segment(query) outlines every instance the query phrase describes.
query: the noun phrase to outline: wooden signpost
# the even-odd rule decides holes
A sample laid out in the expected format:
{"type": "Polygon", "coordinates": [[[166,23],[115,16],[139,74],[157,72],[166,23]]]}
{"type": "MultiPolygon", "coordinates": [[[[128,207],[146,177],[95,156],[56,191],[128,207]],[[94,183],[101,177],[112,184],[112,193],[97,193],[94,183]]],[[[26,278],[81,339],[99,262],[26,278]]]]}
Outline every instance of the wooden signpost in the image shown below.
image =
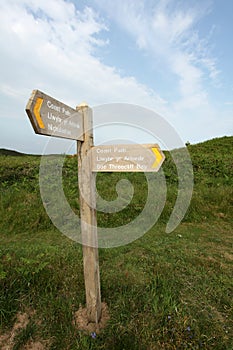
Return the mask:
{"type": "Polygon", "coordinates": [[[78,169],[81,225],[81,231],[83,246],[83,260],[87,313],[89,322],[98,323],[101,317],[101,299],[98,248],[97,222],[96,211],[95,177],[94,173],[99,171],[104,172],[155,172],[159,170],[165,158],[163,153],[157,144],[139,145],[134,144],[120,145],[94,146],[93,137],[93,123],[92,110],[85,104],[80,105],[74,109],[60,102],[38,90],[34,90],[30,98],[26,107],[26,112],[34,129],[35,133],[45,135],[77,140],[78,169]]]}
{"type": "Polygon", "coordinates": [[[97,223],[96,210],[95,177],[91,170],[91,165],[90,158],[86,157],[93,145],[92,110],[87,106],[83,105],[76,108],[82,112],[83,117],[84,129],[83,142],[79,140],[77,145],[78,165],[79,193],[81,224],[81,229],[82,241],[86,243],[83,246],[83,262],[87,310],[88,320],[96,323],[100,320],[101,314],[101,304],[100,281],[99,267],[98,248],[97,223]]]}

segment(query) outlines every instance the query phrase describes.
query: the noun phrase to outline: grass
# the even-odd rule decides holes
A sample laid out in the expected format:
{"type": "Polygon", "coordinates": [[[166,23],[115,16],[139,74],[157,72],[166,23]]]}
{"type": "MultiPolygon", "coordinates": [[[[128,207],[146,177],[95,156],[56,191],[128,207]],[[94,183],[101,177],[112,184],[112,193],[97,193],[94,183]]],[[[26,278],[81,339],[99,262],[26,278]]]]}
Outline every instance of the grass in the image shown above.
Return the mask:
{"type": "MultiPolygon", "coordinates": [[[[142,349],[200,349],[231,350],[233,346],[232,269],[233,261],[232,238],[232,151],[233,137],[211,140],[202,144],[188,146],[192,159],[195,172],[195,185],[192,203],[181,225],[173,233],[165,234],[165,227],[176,198],[176,182],[174,166],[168,154],[163,169],[167,180],[168,190],[166,205],[159,221],[150,231],[134,242],[123,247],[99,250],[102,299],[107,302],[111,318],[106,328],[94,339],[90,335],[77,330],[73,324],[74,312],[78,310],[80,304],[85,305],[85,296],[82,263],[82,250],[80,245],[69,240],[53,227],[41,203],[38,181],[38,169],[41,157],[28,156],[16,157],[4,155],[0,157],[1,195],[0,211],[1,215],[0,232],[1,237],[0,262],[0,335],[9,332],[14,325],[19,312],[30,315],[27,326],[19,330],[14,339],[14,349],[24,349],[29,342],[42,341],[47,349],[107,349],[142,349]]],[[[134,196],[132,201],[122,212],[111,214],[98,214],[98,223],[106,227],[121,224],[136,217],[146,202],[146,182],[143,174],[98,174],[97,185],[100,193],[107,200],[116,200],[115,183],[125,176],[134,184],[134,196]]],[[[77,166],[75,158],[67,158],[63,169],[65,193],[74,211],[78,214],[79,210],[77,187],[77,166]]]]}

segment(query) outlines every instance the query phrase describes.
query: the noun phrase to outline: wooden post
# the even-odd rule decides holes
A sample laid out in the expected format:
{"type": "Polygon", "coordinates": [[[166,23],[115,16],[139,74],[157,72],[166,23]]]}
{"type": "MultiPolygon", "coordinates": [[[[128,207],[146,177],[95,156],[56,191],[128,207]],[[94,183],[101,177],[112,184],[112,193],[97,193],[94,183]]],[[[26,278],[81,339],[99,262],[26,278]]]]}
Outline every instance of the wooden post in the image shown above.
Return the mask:
{"type": "Polygon", "coordinates": [[[84,141],[77,141],[78,167],[79,196],[80,200],[81,231],[83,246],[83,254],[84,276],[85,281],[86,303],[88,318],[89,322],[93,322],[98,323],[101,316],[101,302],[100,283],[99,266],[98,247],[97,226],[96,209],[95,178],[91,168],[91,160],[85,157],[93,145],[93,130],[92,111],[85,103],[77,107],[77,110],[81,111],[83,116],[84,134],[84,141]]]}

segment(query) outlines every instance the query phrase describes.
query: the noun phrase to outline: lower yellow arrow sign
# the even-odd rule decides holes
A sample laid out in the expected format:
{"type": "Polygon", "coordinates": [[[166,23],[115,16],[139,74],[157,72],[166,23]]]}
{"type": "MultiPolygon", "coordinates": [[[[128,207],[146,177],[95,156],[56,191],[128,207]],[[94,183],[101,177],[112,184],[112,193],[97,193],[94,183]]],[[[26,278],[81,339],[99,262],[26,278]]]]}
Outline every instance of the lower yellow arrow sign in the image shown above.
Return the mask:
{"type": "Polygon", "coordinates": [[[156,159],[152,166],[152,168],[156,168],[161,162],[163,158],[163,157],[158,149],[159,148],[152,148],[152,150],[155,155],[156,159]]]}
{"type": "Polygon", "coordinates": [[[45,127],[42,119],[40,114],[40,110],[43,103],[43,99],[39,97],[38,97],[35,104],[33,111],[39,126],[41,129],[45,129],[45,127]]]}

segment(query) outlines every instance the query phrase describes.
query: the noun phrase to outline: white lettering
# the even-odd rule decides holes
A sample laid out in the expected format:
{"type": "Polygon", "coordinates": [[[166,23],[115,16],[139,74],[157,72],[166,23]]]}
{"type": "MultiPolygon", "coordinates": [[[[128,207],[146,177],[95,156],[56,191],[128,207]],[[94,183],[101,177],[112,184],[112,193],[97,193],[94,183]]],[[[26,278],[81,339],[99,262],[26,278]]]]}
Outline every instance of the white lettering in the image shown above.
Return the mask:
{"type": "Polygon", "coordinates": [[[109,164],[110,171],[111,170],[123,170],[121,171],[128,170],[133,170],[134,168],[134,164],[119,165],[113,164],[109,164]]]}
{"type": "Polygon", "coordinates": [[[111,157],[105,157],[97,156],[97,160],[96,158],[97,162],[108,162],[113,160],[115,158],[111,157]]]}
{"type": "Polygon", "coordinates": [[[68,123],[70,127],[76,128],[79,129],[80,127],[80,125],[79,124],[74,122],[70,120],[69,119],[69,123],[68,123]]]}
{"type": "Polygon", "coordinates": [[[140,170],[145,170],[148,168],[146,167],[148,166],[144,165],[137,164],[137,169],[140,170]]]}
{"type": "Polygon", "coordinates": [[[125,156],[124,159],[126,161],[131,161],[138,162],[136,161],[140,162],[144,160],[144,157],[140,156],[134,156],[136,157],[132,156],[125,156]]]}
{"type": "Polygon", "coordinates": [[[102,153],[100,154],[105,153],[111,153],[111,148],[107,149],[101,148],[97,148],[96,152],[98,153],[102,153]]]}
{"type": "Polygon", "coordinates": [[[97,170],[106,170],[107,168],[107,166],[105,165],[101,165],[97,164],[97,170]]]}
{"type": "Polygon", "coordinates": [[[51,101],[47,101],[47,104],[48,108],[49,108],[58,112],[61,112],[61,110],[60,106],[58,106],[54,105],[51,101]]]}
{"type": "Polygon", "coordinates": [[[114,147],[114,152],[117,153],[115,152],[121,153],[125,153],[126,152],[126,148],[122,148],[114,147]]]}
{"type": "Polygon", "coordinates": [[[63,106],[61,112],[67,116],[70,116],[71,114],[68,109],[67,111],[63,106]]]}
{"type": "Polygon", "coordinates": [[[48,116],[47,116],[49,120],[52,120],[56,122],[57,123],[61,123],[62,121],[62,119],[60,117],[56,116],[51,112],[48,112],[48,116]]]}
{"type": "Polygon", "coordinates": [[[71,131],[66,129],[64,129],[59,126],[58,127],[53,125],[54,124],[48,124],[48,130],[52,132],[50,133],[62,134],[69,135],[67,136],[71,135],[71,131]]]}

